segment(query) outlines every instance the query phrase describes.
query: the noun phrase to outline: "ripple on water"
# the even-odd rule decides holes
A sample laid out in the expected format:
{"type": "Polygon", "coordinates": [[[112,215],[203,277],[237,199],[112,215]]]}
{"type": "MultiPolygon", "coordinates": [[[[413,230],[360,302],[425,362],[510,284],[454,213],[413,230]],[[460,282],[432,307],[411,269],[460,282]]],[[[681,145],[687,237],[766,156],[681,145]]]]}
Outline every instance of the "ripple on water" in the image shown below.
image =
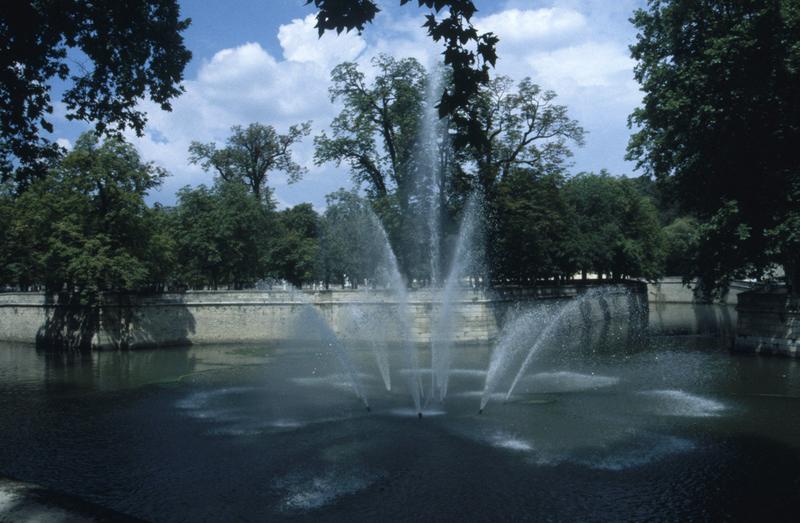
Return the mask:
{"type": "MultiPolygon", "coordinates": [[[[292,383],[305,387],[317,387],[321,386],[344,390],[352,390],[354,386],[351,377],[346,374],[332,374],[330,375],[321,376],[299,377],[291,378],[292,383]]],[[[358,373],[355,378],[360,382],[369,381],[374,381],[375,378],[370,375],[358,373]]]]}
{"type": "Polygon", "coordinates": [[[700,417],[712,417],[721,416],[728,408],[724,403],[715,400],[688,393],[680,390],[649,390],[638,393],[656,400],[653,412],[660,415],[671,416],[700,417]]]}
{"type": "Polygon", "coordinates": [[[356,493],[368,487],[380,478],[380,475],[361,469],[343,470],[335,468],[312,473],[304,472],[293,473],[276,480],[274,484],[276,488],[284,491],[281,509],[288,512],[307,511],[317,509],[330,504],[340,497],[356,493]]]}
{"type": "Polygon", "coordinates": [[[493,446],[510,450],[525,452],[533,450],[533,446],[527,441],[516,436],[504,432],[498,431],[491,436],[489,440],[493,446]]]}
{"type": "Polygon", "coordinates": [[[643,466],[676,454],[687,452],[694,449],[695,445],[689,440],[673,436],[655,435],[624,447],[612,450],[608,455],[580,460],[576,460],[576,463],[585,465],[591,468],[600,470],[617,471],[643,466]]]}
{"type": "Polygon", "coordinates": [[[529,385],[529,391],[544,392],[567,392],[588,390],[612,386],[617,384],[620,380],[616,377],[591,374],[587,374],[565,371],[559,371],[557,372],[550,372],[538,373],[528,377],[526,381],[529,385]]]}
{"type": "Polygon", "coordinates": [[[178,409],[191,410],[204,408],[209,402],[215,399],[229,395],[238,394],[251,391],[256,390],[256,387],[228,387],[207,391],[202,391],[193,393],[183,399],[177,401],[175,405],[178,409]]]}
{"type": "Polygon", "coordinates": [[[565,463],[569,463],[599,470],[616,472],[648,465],[677,454],[688,452],[695,449],[695,444],[690,440],[670,435],[652,434],[644,434],[636,438],[621,442],[609,447],[575,449],[571,451],[553,449],[549,451],[537,452],[529,461],[533,464],[541,466],[555,466],[565,463]]]}

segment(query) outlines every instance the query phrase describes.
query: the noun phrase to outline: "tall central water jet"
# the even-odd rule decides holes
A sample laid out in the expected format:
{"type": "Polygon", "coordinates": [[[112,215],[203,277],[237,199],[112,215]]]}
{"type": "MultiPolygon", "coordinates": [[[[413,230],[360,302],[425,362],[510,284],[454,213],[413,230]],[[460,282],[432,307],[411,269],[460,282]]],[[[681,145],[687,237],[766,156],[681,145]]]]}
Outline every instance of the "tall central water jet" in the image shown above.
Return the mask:
{"type": "Polygon", "coordinates": [[[440,70],[434,70],[427,78],[425,105],[420,132],[418,134],[418,162],[420,169],[417,184],[424,192],[421,196],[426,200],[427,214],[427,231],[429,236],[430,262],[430,280],[432,285],[437,285],[440,273],[441,246],[441,211],[442,149],[445,144],[441,143],[441,122],[436,105],[441,97],[441,74],[440,70]]]}

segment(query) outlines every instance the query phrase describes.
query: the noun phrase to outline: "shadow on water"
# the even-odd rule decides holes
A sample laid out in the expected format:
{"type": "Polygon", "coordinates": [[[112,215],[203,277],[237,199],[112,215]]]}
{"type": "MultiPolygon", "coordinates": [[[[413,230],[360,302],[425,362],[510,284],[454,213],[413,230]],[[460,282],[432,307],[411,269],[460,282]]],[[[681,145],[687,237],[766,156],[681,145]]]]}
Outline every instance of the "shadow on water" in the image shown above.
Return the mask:
{"type": "Polygon", "coordinates": [[[93,349],[116,349],[147,348],[159,346],[191,346],[189,335],[194,333],[196,326],[194,317],[179,296],[171,300],[165,296],[161,296],[157,305],[148,304],[146,295],[110,294],[103,296],[100,302],[84,303],[76,293],[47,294],[45,301],[45,320],[36,337],[37,351],[87,351],[93,349]]]}

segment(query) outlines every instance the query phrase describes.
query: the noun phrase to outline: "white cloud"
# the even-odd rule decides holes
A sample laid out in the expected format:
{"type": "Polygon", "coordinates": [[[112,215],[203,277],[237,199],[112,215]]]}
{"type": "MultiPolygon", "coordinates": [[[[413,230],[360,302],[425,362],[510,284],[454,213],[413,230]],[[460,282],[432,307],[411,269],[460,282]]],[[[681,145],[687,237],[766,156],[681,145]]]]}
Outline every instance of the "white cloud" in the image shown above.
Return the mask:
{"type": "Polygon", "coordinates": [[[56,141],[57,144],[62,147],[68,151],[72,150],[73,146],[69,139],[65,138],[61,137],[63,138],[58,138],[56,141]]]}
{"type": "MultiPolygon", "coordinates": [[[[185,82],[186,92],[174,103],[172,112],[162,112],[153,104],[145,105],[150,119],[144,137],[129,136],[146,159],[155,161],[172,173],[159,192],[153,195],[155,200],[171,202],[174,190],[188,184],[211,183],[213,176],[188,163],[188,147],[193,140],[222,142],[227,138],[231,126],[259,122],[272,125],[280,132],[285,132],[289,125],[313,119],[317,131],[331,120],[335,110],[330,104],[327,91],[330,68],[324,56],[318,61],[276,60],[260,44],[250,42],[237,47],[221,50],[202,66],[195,79],[185,82]]],[[[307,137],[295,149],[295,158],[310,169],[309,177],[313,178],[320,174],[313,164],[312,137],[307,137]]],[[[288,181],[281,173],[271,173],[270,183],[283,191],[288,181]]],[[[298,53],[298,38],[294,38],[284,50],[292,57],[298,53]]],[[[321,200],[323,195],[311,194],[312,199],[321,200]]]]}
{"type": "Polygon", "coordinates": [[[553,90],[559,95],[558,102],[567,106],[571,117],[577,119],[588,132],[585,148],[575,151],[575,170],[597,170],[607,166],[614,172],[631,171],[631,165],[623,161],[628,134],[627,117],[641,99],[641,94],[633,77],[633,62],[627,50],[631,31],[624,12],[618,12],[612,19],[606,16],[606,12],[593,3],[561,2],[570,6],[529,10],[513,8],[475,20],[482,31],[491,30],[499,37],[497,72],[518,79],[528,76],[545,89],[553,90]]]}
{"type": "Polygon", "coordinates": [[[289,61],[302,62],[311,62],[329,69],[341,62],[354,60],[366,47],[366,41],[354,31],[346,32],[337,35],[328,31],[320,38],[314,26],[315,22],[315,14],[310,14],[303,19],[295,19],[289,24],[280,26],[278,33],[278,39],[283,50],[284,58],[289,61]]]}
{"type": "Polygon", "coordinates": [[[621,86],[626,83],[633,83],[632,70],[634,62],[620,46],[610,42],[598,42],[588,41],[578,45],[562,48],[549,52],[533,52],[525,58],[526,63],[534,70],[544,83],[566,87],[572,86],[580,88],[587,87],[598,87],[621,86]]]}
{"type": "MultiPolygon", "coordinates": [[[[224,142],[232,125],[245,125],[256,121],[275,126],[281,132],[294,123],[313,119],[313,134],[326,127],[339,109],[329,101],[328,92],[330,69],[340,61],[356,60],[366,71],[370,58],[381,52],[397,57],[414,56],[429,68],[440,59],[441,45],[433,43],[421,27],[421,11],[399,9],[382,11],[364,33],[330,33],[318,38],[313,14],[281,25],[276,34],[281,54],[269,53],[260,43],[250,42],[220,50],[202,64],[196,76],[185,82],[186,93],[174,102],[172,113],[161,112],[154,104],[143,104],[150,118],[145,138],[130,137],[147,160],[154,160],[173,174],[154,199],[171,203],[175,189],[187,184],[210,183],[213,176],[188,163],[188,147],[192,140],[224,142]]],[[[632,76],[633,61],[628,57],[627,46],[631,30],[625,17],[598,3],[574,0],[554,0],[558,5],[526,10],[527,2],[517,2],[514,7],[474,18],[480,31],[493,31],[499,36],[497,72],[519,80],[528,75],[543,87],[557,91],[559,99],[588,130],[587,147],[576,155],[578,169],[598,169],[605,166],[620,172],[627,138],[626,117],[641,97],[632,76]]],[[[351,183],[346,169],[313,165],[313,140],[310,136],[295,148],[295,158],[310,169],[303,181],[290,186],[281,174],[271,173],[270,184],[276,188],[276,197],[285,205],[309,201],[320,207],[326,193],[351,183]]]]}
{"type": "Polygon", "coordinates": [[[587,27],[587,21],[585,16],[576,10],[557,7],[531,10],[509,9],[484,17],[476,19],[476,25],[481,33],[490,31],[498,35],[503,46],[528,45],[532,43],[539,45],[558,42],[573,37],[587,27]]]}

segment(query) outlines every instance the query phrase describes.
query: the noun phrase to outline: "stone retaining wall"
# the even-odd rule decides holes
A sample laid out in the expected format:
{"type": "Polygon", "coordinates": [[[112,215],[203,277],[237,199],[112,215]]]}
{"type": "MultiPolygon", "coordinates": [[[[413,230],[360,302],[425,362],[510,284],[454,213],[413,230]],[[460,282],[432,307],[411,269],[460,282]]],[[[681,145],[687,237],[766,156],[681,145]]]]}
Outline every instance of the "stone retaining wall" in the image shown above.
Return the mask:
{"type": "MultiPolygon", "coordinates": [[[[682,277],[674,276],[670,276],[662,278],[658,282],[647,283],[648,297],[649,303],[665,303],[686,304],[705,303],[707,302],[696,288],[695,284],[684,284],[682,277]]],[[[735,306],[737,303],[737,297],[740,293],[751,289],[753,284],[743,281],[732,281],[729,286],[728,291],[718,300],[714,303],[735,306]]]]}
{"type": "Polygon", "coordinates": [[[800,302],[800,298],[789,295],[785,287],[776,287],[768,290],[756,290],[739,294],[739,302],[737,306],[738,319],[735,349],[744,352],[767,353],[795,356],[800,355],[800,302]]]}
{"type": "MultiPolygon", "coordinates": [[[[100,329],[92,336],[91,345],[95,348],[129,348],[202,344],[282,342],[302,338],[304,330],[301,311],[311,305],[338,336],[347,336],[354,308],[386,314],[389,319],[397,317],[391,314],[399,305],[390,293],[383,291],[258,291],[197,291],[182,293],[151,295],[106,295],[100,311],[100,329]]],[[[572,284],[518,289],[506,289],[489,291],[464,289],[452,305],[454,310],[453,339],[459,343],[479,343],[494,339],[508,307],[548,299],[570,299],[583,291],[588,285],[572,284]]],[[[57,321],[67,308],[62,304],[54,303],[41,293],[0,293],[0,341],[46,344],[62,328],[57,321]]],[[[410,291],[408,298],[413,342],[428,343],[431,336],[431,320],[440,304],[437,295],[428,290],[410,291]]],[[[399,342],[403,336],[395,321],[386,321],[385,338],[399,342]]],[[[628,282],[623,285],[639,300],[644,301],[646,287],[638,282],[628,282]]]]}

